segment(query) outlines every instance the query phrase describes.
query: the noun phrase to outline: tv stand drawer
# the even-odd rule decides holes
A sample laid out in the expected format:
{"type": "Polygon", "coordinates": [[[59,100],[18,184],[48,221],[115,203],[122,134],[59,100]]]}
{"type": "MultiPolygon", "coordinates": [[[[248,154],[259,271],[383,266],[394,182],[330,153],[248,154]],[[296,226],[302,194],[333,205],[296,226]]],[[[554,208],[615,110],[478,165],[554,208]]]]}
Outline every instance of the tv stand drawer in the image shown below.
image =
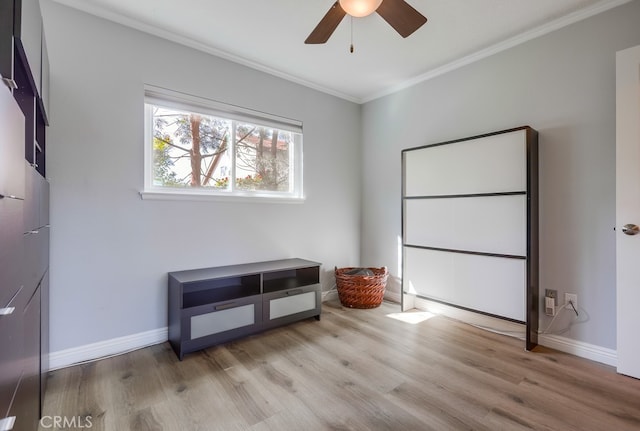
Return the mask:
{"type": "Polygon", "coordinates": [[[313,285],[295,288],[263,295],[263,324],[267,327],[271,327],[288,323],[308,317],[320,316],[321,290],[320,283],[313,285]]]}

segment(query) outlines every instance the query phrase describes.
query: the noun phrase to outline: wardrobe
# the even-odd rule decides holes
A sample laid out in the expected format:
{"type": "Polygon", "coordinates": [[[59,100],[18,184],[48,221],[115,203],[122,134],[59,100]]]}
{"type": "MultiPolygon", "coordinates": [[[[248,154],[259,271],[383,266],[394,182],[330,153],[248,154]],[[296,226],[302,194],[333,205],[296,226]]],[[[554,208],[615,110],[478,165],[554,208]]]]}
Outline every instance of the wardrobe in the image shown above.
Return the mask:
{"type": "Polygon", "coordinates": [[[2,80],[0,87],[0,430],[36,430],[41,414],[48,367],[49,338],[49,184],[46,179],[46,129],[48,125],[49,70],[39,2],[35,0],[0,0],[0,73],[2,80]]]}

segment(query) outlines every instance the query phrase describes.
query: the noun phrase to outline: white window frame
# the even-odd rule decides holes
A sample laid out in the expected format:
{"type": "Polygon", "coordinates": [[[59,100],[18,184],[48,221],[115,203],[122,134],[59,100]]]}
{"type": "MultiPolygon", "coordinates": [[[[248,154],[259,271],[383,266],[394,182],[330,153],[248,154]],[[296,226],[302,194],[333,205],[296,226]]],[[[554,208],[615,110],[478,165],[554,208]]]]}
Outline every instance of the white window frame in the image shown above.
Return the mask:
{"type": "MultiPolygon", "coordinates": [[[[180,200],[219,200],[236,202],[241,201],[266,202],[271,203],[278,202],[295,203],[304,201],[303,176],[303,151],[302,122],[295,120],[182,93],[155,86],[144,85],[144,188],[140,193],[141,199],[180,200]],[[293,171],[292,179],[293,187],[291,192],[267,191],[263,190],[253,191],[235,189],[234,181],[229,181],[230,189],[220,190],[205,188],[176,188],[154,186],[153,145],[152,105],[154,105],[201,113],[235,121],[239,121],[294,132],[298,135],[290,145],[290,167],[293,171]]],[[[235,140],[231,139],[227,150],[231,156],[233,176],[235,179],[235,140]]]]}

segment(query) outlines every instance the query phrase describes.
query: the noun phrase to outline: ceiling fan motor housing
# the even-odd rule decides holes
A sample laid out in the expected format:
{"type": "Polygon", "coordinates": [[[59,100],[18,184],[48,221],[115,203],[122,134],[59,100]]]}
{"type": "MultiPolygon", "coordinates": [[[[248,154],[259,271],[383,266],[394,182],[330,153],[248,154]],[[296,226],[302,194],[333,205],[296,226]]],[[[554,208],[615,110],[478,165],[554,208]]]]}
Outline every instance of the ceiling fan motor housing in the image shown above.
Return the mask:
{"type": "Polygon", "coordinates": [[[371,14],[379,7],[383,0],[339,0],[339,3],[346,13],[354,17],[363,17],[367,16],[371,14]]]}
{"type": "Polygon", "coordinates": [[[375,11],[379,15],[404,38],[406,38],[427,22],[427,18],[415,9],[404,0],[338,0],[332,6],[305,41],[305,44],[323,44],[327,41],[344,17],[348,14],[354,17],[361,17],[369,15],[375,11]]]}

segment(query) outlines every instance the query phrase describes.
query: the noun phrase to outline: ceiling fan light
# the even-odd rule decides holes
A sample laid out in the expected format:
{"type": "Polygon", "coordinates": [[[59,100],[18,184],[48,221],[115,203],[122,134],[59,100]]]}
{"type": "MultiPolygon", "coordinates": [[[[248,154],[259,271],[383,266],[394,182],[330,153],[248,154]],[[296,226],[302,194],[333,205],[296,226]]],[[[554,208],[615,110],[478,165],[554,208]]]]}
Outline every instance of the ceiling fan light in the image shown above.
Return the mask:
{"type": "Polygon", "coordinates": [[[369,15],[375,11],[379,7],[383,0],[339,0],[340,5],[346,13],[354,17],[364,17],[369,15]]]}

